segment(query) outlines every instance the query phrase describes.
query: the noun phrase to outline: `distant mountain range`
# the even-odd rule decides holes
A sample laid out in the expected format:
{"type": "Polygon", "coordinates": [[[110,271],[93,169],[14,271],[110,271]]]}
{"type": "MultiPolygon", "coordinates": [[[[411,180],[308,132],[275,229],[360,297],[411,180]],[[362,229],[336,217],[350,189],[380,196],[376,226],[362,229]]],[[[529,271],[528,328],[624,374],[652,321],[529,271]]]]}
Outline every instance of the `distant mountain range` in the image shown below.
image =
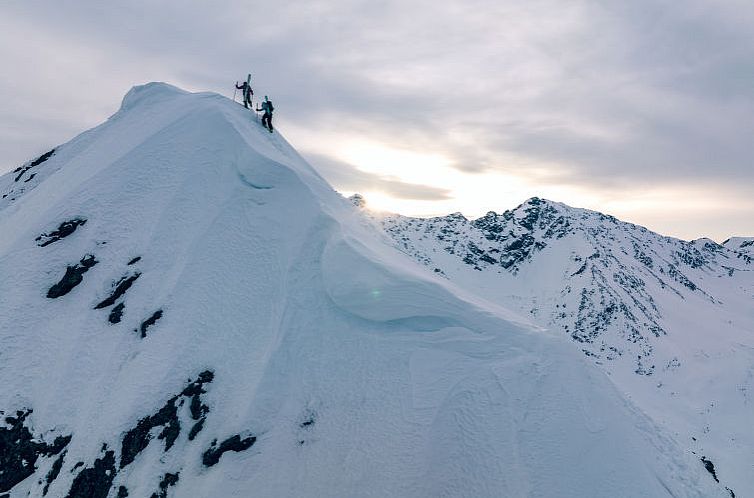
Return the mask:
{"type": "Polygon", "coordinates": [[[720,476],[738,484],[739,490],[754,490],[752,459],[754,435],[749,426],[754,415],[754,238],[733,237],[721,245],[705,238],[687,242],[659,234],[608,215],[534,197],[514,209],[470,220],[459,213],[433,218],[416,218],[394,215],[375,217],[394,241],[395,246],[435,274],[486,300],[521,312],[541,326],[571,339],[580,351],[612,377],[617,386],[657,420],[664,420],[688,443],[689,449],[723,464],[720,476]]]}

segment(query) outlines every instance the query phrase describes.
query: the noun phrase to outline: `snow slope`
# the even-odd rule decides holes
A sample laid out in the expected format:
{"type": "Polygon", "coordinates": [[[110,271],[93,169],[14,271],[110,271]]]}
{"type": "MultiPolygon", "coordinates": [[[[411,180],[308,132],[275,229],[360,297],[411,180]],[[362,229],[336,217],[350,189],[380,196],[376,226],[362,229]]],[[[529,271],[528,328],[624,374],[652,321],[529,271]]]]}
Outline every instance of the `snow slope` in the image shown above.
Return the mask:
{"type": "Polygon", "coordinates": [[[609,375],[619,388],[660,425],[678,436],[688,451],[713,463],[718,479],[740,496],[754,495],[754,432],[750,431],[754,413],[751,393],[754,388],[754,261],[741,249],[749,239],[731,239],[723,247],[706,238],[688,242],[664,236],[607,215],[535,198],[503,214],[491,212],[473,222],[458,214],[426,219],[390,215],[380,219],[396,246],[432,271],[472,293],[530,316],[535,323],[572,340],[575,347],[609,375]],[[737,252],[727,249],[734,243],[737,252]]]}
{"type": "Polygon", "coordinates": [[[349,202],[333,191],[278,133],[268,134],[249,112],[225,98],[211,93],[190,94],[165,84],[153,83],[131,89],[118,112],[103,124],[0,180],[0,387],[0,496],[136,497],[467,496],[546,497],[729,496],[697,459],[614,388],[609,379],[563,338],[532,325],[506,309],[433,274],[394,248],[389,238],[349,202]]]}
{"type": "Polygon", "coordinates": [[[732,237],[723,242],[723,246],[733,251],[752,257],[754,257],[754,237],[732,237]]]}

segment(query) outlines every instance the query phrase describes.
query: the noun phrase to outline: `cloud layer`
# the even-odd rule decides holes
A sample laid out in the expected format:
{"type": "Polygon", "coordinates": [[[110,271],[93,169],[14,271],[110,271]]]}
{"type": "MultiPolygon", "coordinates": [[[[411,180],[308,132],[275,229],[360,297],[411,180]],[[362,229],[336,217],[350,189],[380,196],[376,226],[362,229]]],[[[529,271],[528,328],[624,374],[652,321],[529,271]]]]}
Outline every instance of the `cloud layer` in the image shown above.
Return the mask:
{"type": "Polygon", "coordinates": [[[193,90],[211,89],[230,96],[233,83],[251,70],[258,94],[268,94],[275,100],[279,126],[336,187],[346,192],[361,191],[383,199],[386,205],[427,214],[460,209],[471,216],[512,207],[529,195],[547,195],[559,200],[612,213],[667,233],[686,237],[754,234],[754,4],[740,0],[689,0],[681,4],[657,0],[619,2],[532,0],[409,1],[207,2],[47,2],[28,0],[4,2],[0,8],[0,60],[8,76],[0,84],[0,163],[2,172],[105,118],[117,108],[121,97],[133,84],[162,79],[193,90]],[[418,152],[440,158],[448,174],[419,177],[397,159],[380,172],[345,150],[358,141],[386,149],[418,152]],[[483,189],[489,182],[501,182],[499,189],[483,189]]]}

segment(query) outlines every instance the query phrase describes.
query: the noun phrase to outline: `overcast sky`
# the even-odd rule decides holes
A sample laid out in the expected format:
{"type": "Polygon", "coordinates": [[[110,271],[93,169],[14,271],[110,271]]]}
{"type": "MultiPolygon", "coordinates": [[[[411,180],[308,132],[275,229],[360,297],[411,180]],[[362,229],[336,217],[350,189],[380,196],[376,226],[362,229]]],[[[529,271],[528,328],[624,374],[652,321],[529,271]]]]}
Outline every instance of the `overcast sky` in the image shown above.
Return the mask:
{"type": "Polygon", "coordinates": [[[257,95],[268,94],[275,104],[278,128],[340,192],[362,192],[372,207],[421,216],[459,211],[473,218],[489,210],[504,211],[534,195],[612,214],[669,235],[691,238],[709,236],[720,241],[732,235],[754,235],[754,4],[749,0],[526,0],[453,0],[252,2],[144,1],[2,1],[0,5],[0,172],[4,172],[109,117],[131,85],[163,80],[193,91],[213,90],[232,97],[233,83],[250,72],[257,95]]]}

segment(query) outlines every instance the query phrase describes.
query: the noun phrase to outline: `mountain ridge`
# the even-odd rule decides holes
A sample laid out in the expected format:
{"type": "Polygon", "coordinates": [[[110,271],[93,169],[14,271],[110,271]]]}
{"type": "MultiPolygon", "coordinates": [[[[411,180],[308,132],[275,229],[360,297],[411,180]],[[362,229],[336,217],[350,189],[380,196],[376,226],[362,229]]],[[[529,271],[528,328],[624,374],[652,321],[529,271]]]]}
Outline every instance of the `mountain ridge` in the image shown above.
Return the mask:
{"type": "MultiPolygon", "coordinates": [[[[567,341],[530,323],[530,319],[432,273],[395,248],[369,218],[333,190],[278,133],[270,134],[240,105],[213,93],[192,94],[157,82],[130,91],[120,111],[103,124],[56,148],[47,158],[12,175],[0,176],[0,234],[0,329],[0,442],[1,492],[13,498],[30,495],[71,497],[166,496],[397,496],[727,496],[702,462],[677,441],[674,432],[644,413],[567,341]]],[[[729,466],[710,453],[722,483],[727,483],[729,466]]]]}
{"type": "Polygon", "coordinates": [[[747,477],[746,454],[754,443],[747,435],[746,422],[753,414],[746,392],[754,387],[751,369],[754,323],[751,300],[754,295],[754,262],[745,252],[729,248],[736,238],[722,245],[707,239],[688,241],[662,235],[608,215],[535,197],[502,214],[492,212],[471,221],[457,212],[444,217],[422,218],[373,214],[375,219],[393,239],[396,247],[433,272],[473,293],[528,315],[536,324],[569,337],[580,351],[612,377],[617,386],[659,420],[672,415],[684,420],[684,431],[694,451],[705,451],[697,442],[707,441],[706,451],[736,468],[738,490],[754,487],[747,477]],[[706,394],[682,386],[686,375],[696,377],[696,369],[711,373],[694,381],[713,385],[706,394]],[[729,363],[715,373],[710,358],[719,356],[729,363]]]}

